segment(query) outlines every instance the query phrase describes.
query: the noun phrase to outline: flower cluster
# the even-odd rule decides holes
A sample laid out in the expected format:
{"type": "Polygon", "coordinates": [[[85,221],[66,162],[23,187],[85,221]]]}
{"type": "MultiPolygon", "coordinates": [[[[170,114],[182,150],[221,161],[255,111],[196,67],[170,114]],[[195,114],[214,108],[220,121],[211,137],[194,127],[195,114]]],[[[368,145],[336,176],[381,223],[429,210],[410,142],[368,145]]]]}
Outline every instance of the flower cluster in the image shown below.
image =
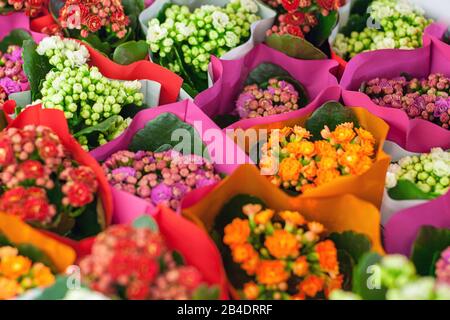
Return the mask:
{"type": "Polygon", "coordinates": [[[375,139],[370,132],[362,128],[354,128],[353,123],[345,123],[337,126],[332,132],[326,127],[321,133],[323,139],[313,142],[308,139],[312,136],[304,127],[296,126],[273,130],[270,135],[268,142],[262,146],[262,156],[258,165],[264,170],[269,170],[268,176],[272,183],[285,189],[292,189],[297,192],[303,192],[307,190],[330,182],[343,175],[360,175],[369,170],[373,162],[375,139]]]}
{"type": "Polygon", "coordinates": [[[413,119],[417,118],[433,122],[446,129],[450,129],[450,79],[442,74],[432,74],[427,77],[419,79],[415,78],[408,80],[403,76],[391,79],[381,78],[376,78],[368,81],[362,91],[368,95],[375,104],[385,107],[400,109],[406,112],[409,118],[413,119]]]}
{"type": "Polygon", "coordinates": [[[270,0],[263,0],[268,4],[281,13],[278,16],[277,24],[267,31],[267,35],[276,34],[288,34],[299,37],[304,38],[306,34],[310,32],[312,28],[316,27],[319,23],[318,15],[327,16],[332,11],[337,10],[347,2],[344,0],[270,0]]]}
{"type": "Polygon", "coordinates": [[[223,241],[231,250],[233,261],[239,265],[254,280],[243,284],[243,296],[247,299],[296,299],[327,298],[331,291],[341,287],[343,278],[340,274],[335,244],[330,240],[324,239],[325,227],[317,222],[309,222],[297,211],[284,211],[276,212],[270,209],[264,209],[258,204],[246,204],[243,208],[246,219],[236,218],[225,227],[223,241]]]}
{"type": "Polygon", "coordinates": [[[142,85],[137,81],[125,81],[111,80],[103,76],[95,66],[88,66],[89,52],[85,46],[74,40],[54,36],[45,38],[40,42],[37,48],[37,54],[48,56],[50,64],[56,68],[47,74],[42,84],[42,104],[44,108],[51,108],[63,111],[71,129],[75,133],[87,127],[94,126],[114,116],[115,120],[110,125],[110,129],[88,145],[88,137],[77,135],[77,139],[85,149],[97,146],[113,139],[121,133],[128,125],[131,119],[125,119],[119,116],[124,107],[131,104],[138,106],[143,106],[143,95],[140,91],[142,85]]]}
{"type": "Polygon", "coordinates": [[[368,12],[370,12],[368,20],[374,26],[366,27],[361,32],[353,31],[348,37],[341,33],[338,34],[333,45],[333,49],[338,55],[347,60],[351,58],[360,52],[383,49],[392,49],[396,48],[405,49],[413,49],[422,46],[422,35],[424,30],[432,21],[425,18],[422,10],[418,8],[408,0],[374,0],[369,7],[368,12]]]}
{"type": "Polygon", "coordinates": [[[194,189],[209,185],[219,181],[220,177],[214,172],[214,168],[211,162],[199,156],[193,155],[183,155],[171,150],[164,152],[157,152],[143,151],[133,152],[124,150],[115,153],[108,158],[103,164],[103,168],[110,183],[116,188],[136,195],[156,205],[162,203],[174,209],[177,209],[181,200],[185,194],[194,189]]]}
{"type": "Polygon", "coordinates": [[[436,264],[436,275],[438,283],[444,283],[450,286],[450,247],[447,247],[441,254],[440,258],[436,264]]]}
{"type": "Polygon", "coordinates": [[[391,164],[389,167],[386,178],[386,187],[389,189],[394,188],[399,180],[407,180],[413,183],[423,192],[437,197],[444,194],[449,190],[450,184],[450,152],[442,150],[441,148],[433,148],[430,153],[425,153],[418,156],[408,156],[401,159],[396,163],[391,164]]]}
{"type": "MultiPolygon", "coordinates": [[[[379,267],[381,278],[381,286],[386,289],[386,300],[446,300],[450,299],[450,285],[444,283],[440,283],[432,277],[422,277],[417,274],[414,264],[403,255],[395,254],[383,256],[380,262],[375,265],[379,267]]],[[[345,292],[341,290],[335,290],[331,295],[331,300],[339,300],[344,299],[349,300],[362,299],[358,295],[350,292],[345,292]]]]}
{"type": "Polygon", "coordinates": [[[54,283],[55,278],[50,269],[42,263],[38,262],[35,263],[27,257],[20,255],[16,248],[9,246],[2,246],[0,249],[0,300],[10,299],[18,296],[26,291],[38,287],[46,287],[54,283]]]}
{"type": "Polygon", "coordinates": [[[12,128],[6,129],[0,133],[0,187],[2,191],[0,197],[0,211],[21,217],[25,221],[46,228],[54,227],[61,219],[61,215],[81,214],[86,206],[94,201],[98,186],[96,177],[92,169],[86,166],[78,165],[70,156],[69,152],[61,143],[57,135],[47,127],[30,125],[22,129],[12,128]]]}
{"type": "Polygon", "coordinates": [[[72,29],[76,29],[80,30],[80,34],[83,38],[87,37],[90,33],[94,33],[103,28],[109,34],[114,33],[119,39],[124,38],[128,31],[129,18],[125,15],[121,0],[91,0],[87,1],[79,0],[70,0],[65,2],[64,6],[60,10],[60,14],[58,20],[62,28],[72,29]]]}
{"type": "Polygon", "coordinates": [[[157,53],[162,60],[166,59],[171,62],[168,66],[173,72],[181,73],[182,67],[176,58],[178,48],[182,56],[183,62],[192,67],[194,72],[204,72],[208,70],[208,65],[211,55],[221,56],[232,48],[237,46],[250,36],[250,25],[261,18],[257,17],[258,7],[254,0],[231,0],[224,8],[212,5],[204,5],[191,12],[187,6],[171,5],[164,11],[165,19],[162,23],[157,19],[150,20],[147,36],[147,41],[153,53],[157,53]]]}
{"type": "Polygon", "coordinates": [[[24,11],[28,16],[33,17],[37,16],[43,9],[45,4],[45,0],[0,0],[0,15],[4,11],[8,13],[11,9],[15,11],[24,11]]]}
{"type": "Polygon", "coordinates": [[[285,81],[274,78],[268,80],[268,85],[265,90],[256,84],[246,86],[243,91],[239,96],[236,103],[236,110],[241,119],[260,117],[284,113],[299,109],[298,108],[299,93],[295,89],[293,85],[285,81]]]}
{"type": "Polygon", "coordinates": [[[173,256],[174,252],[168,249],[161,234],[146,228],[135,228],[130,225],[124,224],[112,226],[96,237],[91,254],[80,261],[81,272],[88,285],[92,289],[114,298],[134,300],[190,299],[195,291],[203,281],[202,276],[195,267],[183,265],[177,265],[173,256]]]}
{"type": "Polygon", "coordinates": [[[10,45],[4,53],[0,51],[0,86],[1,90],[0,97],[0,105],[2,105],[9,95],[16,92],[25,91],[29,89],[29,85],[28,80],[23,70],[22,49],[21,47],[14,45],[10,45]]]}

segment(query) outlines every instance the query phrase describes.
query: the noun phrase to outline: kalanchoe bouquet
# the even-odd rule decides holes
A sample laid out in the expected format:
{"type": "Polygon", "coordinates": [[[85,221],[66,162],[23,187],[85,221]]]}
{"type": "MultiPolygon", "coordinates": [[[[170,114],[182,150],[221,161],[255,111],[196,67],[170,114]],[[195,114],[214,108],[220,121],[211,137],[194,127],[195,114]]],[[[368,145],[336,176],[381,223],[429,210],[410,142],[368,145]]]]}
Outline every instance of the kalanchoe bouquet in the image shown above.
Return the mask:
{"type": "Polygon", "coordinates": [[[362,85],[360,90],[368,95],[374,103],[380,106],[400,109],[404,110],[410,119],[422,119],[430,121],[446,129],[450,129],[450,100],[449,96],[450,90],[450,79],[444,75],[436,73],[432,74],[425,78],[413,78],[402,76],[393,79],[379,78],[373,79],[362,85]]]}
{"type": "Polygon", "coordinates": [[[17,92],[24,91],[29,89],[29,84],[26,76],[23,70],[22,48],[16,45],[9,45],[5,52],[0,52],[0,107],[4,102],[7,99],[8,95],[17,92]]]}
{"type": "Polygon", "coordinates": [[[275,78],[270,78],[268,82],[267,88],[264,89],[256,84],[245,86],[242,93],[239,96],[236,103],[236,111],[241,119],[261,117],[289,112],[299,108],[298,99],[299,101],[299,94],[292,84],[283,80],[279,80],[275,78]]]}
{"type": "Polygon", "coordinates": [[[269,170],[273,172],[268,176],[272,183],[285,189],[300,192],[325,184],[345,175],[360,175],[369,170],[374,161],[375,147],[375,139],[369,131],[355,127],[353,123],[341,123],[331,132],[327,126],[321,132],[322,139],[311,142],[311,133],[301,126],[287,127],[280,129],[273,130],[269,137],[269,141],[262,146],[262,156],[259,162],[260,169],[269,170]],[[279,161],[278,171],[274,171],[276,162],[279,161]]]}
{"type": "Polygon", "coordinates": [[[74,135],[86,151],[112,140],[119,135],[130,123],[130,110],[140,109],[143,104],[143,95],[140,91],[141,85],[138,81],[125,81],[111,80],[103,76],[96,67],[87,65],[90,56],[86,47],[75,40],[52,36],[42,40],[36,48],[36,53],[46,59],[52,68],[45,76],[45,78],[39,86],[39,93],[35,96],[41,96],[42,107],[62,110],[68,121],[69,126],[74,135]],[[107,127],[107,131],[99,129],[107,127]]]}
{"type": "MultiPolygon", "coordinates": [[[[17,248],[9,245],[0,245],[0,300],[11,299],[16,297],[31,289],[41,287],[46,287],[51,285],[55,282],[55,277],[49,267],[40,262],[36,262],[31,259],[32,258],[22,255],[17,248]]],[[[4,237],[0,232],[0,241],[4,237]]]]}
{"type": "MultiPolygon", "coordinates": [[[[450,299],[450,286],[446,283],[440,282],[432,277],[422,277],[417,274],[414,264],[403,255],[395,254],[380,257],[378,263],[374,264],[380,269],[380,288],[376,291],[385,290],[385,294],[380,294],[376,299],[395,300],[446,300],[450,299]]],[[[332,292],[331,297],[332,300],[359,300],[365,298],[354,293],[337,290],[332,292]]],[[[367,287],[365,290],[370,291],[367,287]]],[[[359,279],[364,282],[364,279],[359,279]]]]}
{"type": "Polygon", "coordinates": [[[258,6],[254,0],[232,0],[224,7],[209,5],[203,5],[191,12],[188,7],[171,4],[164,6],[158,18],[150,20],[148,24],[147,40],[154,59],[160,64],[167,67],[172,71],[182,76],[189,87],[190,93],[193,95],[207,88],[207,77],[206,73],[210,59],[210,55],[220,56],[241,44],[250,36],[250,25],[261,18],[257,15],[258,6]]]}
{"type": "Polygon", "coordinates": [[[442,150],[441,148],[433,148],[430,153],[425,153],[418,156],[407,156],[402,158],[397,162],[390,165],[386,177],[386,187],[391,198],[399,200],[406,199],[432,199],[444,194],[448,191],[450,183],[450,152],[442,150]]]}
{"type": "Polygon", "coordinates": [[[140,151],[134,152],[124,150],[115,153],[108,158],[103,164],[103,168],[110,183],[115,188],[128,192],[146,200],[155,205],[163,204],[175,210],[177,210],[184,195],[194,189],[209,185],[220,181],[220,176],[215,173],[213,165],[210,161],[200,156],[194,155],[184,155],[172,150],[161,152],[140,151]]]}
{"type": "Polygon", "coordinates": [[[408,0],[371,0],[366,12],[355,12],[351,15],[348,23],[337,36],[332,46],[334,51],[340,56],[347,60],[361,52],[382,49],[392,49],[396,48],[405,49],[413,49],[422,46],[422,35],[424,30],[432,21],[425,18],[421,9],[414,5],[408,0]]]}
{"type": "Polygon", "coordinates": [[[33,17],[37,16],[41,12],[44,7],[46,0],[0,0],[0,14],[7,13],[14,11],[24,11],[27,16],[33,17]]]}
{"type": "Polygon", "coordinates": [[[298,299],[327,298],[332,291],[341,287],[343,278],[340,274],[336,248],[334,242],[324,238],[324,226],[317,222],[309,222],[297,211],[284,211],[276,212],[272,209],[264,208],[259,204],[247,204],[242,209],[246,219],[236,218],[225,227],[223,241],[230,249],[233,261],[238,264],[252,280],[244,284],[242,292],[243,297],[247,299],[298,299]]]}
{"type": "Polygon", "coordinates": [[[85,217],[96,210],[96,202],[99,183],[94,172],[90,167],[81,165],[74,160],[57,135],[49,127],[29,125],[22,129],[14,128],[5,129],[0,135],[0,183],[2,191],[0,197],[0,211],[17,216],[31,225],[53,231],[63,235],[69,235],[79,217],[85,217]]]}
{"type": "Polygon", "coordinates": [[[80,261],[81,273],[87,284],[90,288],[116,299],[139,300],[167,300],[171,299],[180,300],[199,298],[199,292],[211,289],[205,283],[202,275],[197,268],[183,263],[183,257],[177,252],[172,250],[168,247],[162,234],[158,232],[156,225],[152,222],[153,227],[149,227],[136,225],[139,218],[133,225],[125,224],[112,226],[96,237],[91,253],[80,261]]]}

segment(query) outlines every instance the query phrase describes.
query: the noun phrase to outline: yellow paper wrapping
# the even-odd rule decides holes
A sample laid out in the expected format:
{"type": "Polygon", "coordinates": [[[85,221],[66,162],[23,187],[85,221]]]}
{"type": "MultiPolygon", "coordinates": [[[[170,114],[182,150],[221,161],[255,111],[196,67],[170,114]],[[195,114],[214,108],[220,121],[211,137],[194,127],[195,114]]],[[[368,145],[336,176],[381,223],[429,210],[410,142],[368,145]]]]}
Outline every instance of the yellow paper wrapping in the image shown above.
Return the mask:
{"type": "Polygon", "coordinates": [[[182,209],[183,215],[208,231],[212,228],[216,217],[220,212],[223,206],[235,196],[241,194],[248,194],[260,198],[269,208],[277,210],[296,210],[303,214],[309,221],[321,222],[329,233],[334,232],[353,231],[364,234],[369,238],[372,244],[372,250],[384,255],[384,252],[380,240],[380,214],[378,210],[373,204],[362,200],[350,194],[342,194],[326,197],[291,197],[268,181],[265,177],[260,175],[258,169],[252,165],[242,165],[230,176],[225,179],[205,197],[190,207],[182,209]]]}
{"type": "Polygon", "coordinates": [[[67,267],[73,264],[76,258],[75,250],[47,236],[36,230],[16,217],[8,214],[0,213],[0,232],[4,234],[8,239],[10,241],[15,244],[30,244],[35,246],[44,252],[52,261],[57,268],[59,272],[64,272],[67,267]]]}
{"type": "MultiPolygon", "coordinates": [[[[376,140],[375,148],[376,152],[375,160],[370,169],[361,175],[354,175],[342,176],[331,182],[309,190],[298,196],[298,198],[305,197],[327,197],[345,194],[352,194],[359,198],[370,202],[378,208],[380,208],[383,195],[386,171],[390,163],[390,157],[384,152],[382,148],[388,132],[389,127],[383,120],[368,112],[365,108],[351,107],[358,119],[361,127],[371,132],[376,140]]],[[[305,126],[305,122],[309,118],[310,114],[297,118],[295,118],[280,122],[276,122],[268,124],[257,125],[246,130],[246,137],[249,137],[248,130],[263,129],[269,130],[276,129],[280,129],[284,127],[292,127],[296,125],[305,126]]],[[[240,145],[249,153],[249,150],[259,139],[255,141],[248,139],[245,142],[245,146],[240,145]]],[[[236,139],[239,145],[239,139],[236,139]]]]}

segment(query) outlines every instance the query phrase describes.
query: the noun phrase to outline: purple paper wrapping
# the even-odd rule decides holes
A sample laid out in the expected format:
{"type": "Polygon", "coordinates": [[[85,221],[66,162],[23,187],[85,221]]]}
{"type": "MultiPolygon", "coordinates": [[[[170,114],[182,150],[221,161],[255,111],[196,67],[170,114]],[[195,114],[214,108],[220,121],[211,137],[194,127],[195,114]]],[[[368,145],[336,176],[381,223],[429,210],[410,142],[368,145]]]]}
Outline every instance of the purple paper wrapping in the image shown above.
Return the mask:
{"type": "MultiPolygon", "coordinates": [[[[243,85],[250,72],[262,63],[269,62],[278,65],[286,70],[306,88],[310,101],[314,99],[324,88],[338,84],[336,77],[332,73],[333,69],[337,67],[337,63],[333,60],[299,60],[288,56],[263,44],[259,44],[242,58],[235,60],[222,60],[212,56],[210,67],[211,77],[214,83],[210,88],[200,93],[195,99],[195,103],[211,118],[220,115],[231,114],[235,109],[235,102],[243,87],[243,85]]],[[[292,117],[302,109],[288,113],[265,117],[271,121],[277,121],[292,117]]],[[[233,124],[228,128],[239,128],[252,126],[255,119],[244,119],[233,124]]]]}
{"type": "Polygon", "coordinates": [[[12,30],[17,29],[24,29],[28,31],[32,36],[35,42],[39,42],[43,38],[48,35],[31,31],[30,26],[30,19],[25,13],[21,12],[17,12],[7,15],[1,16],[0,23],[0,40],[9,34],[12,30]]]}
{"type": "MultiPolygon", "coordinates": [[[[185,122],[191,125],[197,130],[208,150],[211,161],[215,164],[215,168],[217,172],[228,175],[232,173],[241,163],[252,163],[247,155],[219,128],[190,100],[184,100],[184,101],[144,110],[140,112],[135,116],[127,130],[114,140],[93,150],[90,154],[98,161],[105,161],[109,156],[118,151],[127,149],[135,134],[144,127],[147,122],[155,118],[159,115],[168,112],[173,114],[185,122]]],[[[113,223],[122,223],[139,216],[144,212],[148,212],[154,208],[152,204],[131,194],[112,188],[114,204],[113,223]]],[[[155,140],[159,137],[153,137],[155,140]]]]}
{"type": "Polygon", "coordinates": [[[413,152],[427,152],[433,147],[450,148],[450,131],[423,119],[409,119],[406,113],[401,110],[387,107],[381,107],[373,103],[367,95],[357,91],[363,82],[378,77],[394,78],[403,73],[408,73],[415,77],[424,77],[437,72],[450,76],[450,47],[432,37],[424,35],[425,46],[414,50],[403,50],[391,49],[368,52],[357,55],[349,62],[341,80],[340,84],[343,89],[352,91],[343,91],[343,102],[350,105],[360,105],[387,122],[391,129],[388,135],[388,140],[394,141],[403,148],[413,152]]]}
{"type": "Polygon", "coordinates": [[[439,228],[450,228],[450,193],[448,193],[432,201],[410,208],[400,211],[391,217],[385,226],[384,235],[385,250],[389,253],[399,253],[409,256],[411,253],[412,245],[419,231],[422,226],[433,226],[439,228]]]}

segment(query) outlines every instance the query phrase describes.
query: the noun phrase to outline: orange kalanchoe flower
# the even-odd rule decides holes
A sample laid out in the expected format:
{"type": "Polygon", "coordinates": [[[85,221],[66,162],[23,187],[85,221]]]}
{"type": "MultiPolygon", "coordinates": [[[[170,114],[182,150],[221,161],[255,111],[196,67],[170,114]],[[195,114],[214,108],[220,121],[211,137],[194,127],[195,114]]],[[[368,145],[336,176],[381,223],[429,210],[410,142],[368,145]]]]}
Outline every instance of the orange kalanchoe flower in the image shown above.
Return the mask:
{"type": "Polygon", "coordinates": [[[230,224],[225,227],[224,243],[231,246],[245,243],[250,234],[250,228],[247,220],[240,219],[236,217],[230,224]]]}
{"type": "Polygon", "coordinates": [[[257,285],[253,282],[249,282],[245,284],[244,283],[243,292],[244,294],[247,299],[254,300],[258,298],[259,293],[259,289],[257,285]]]}
{"type": "Polygon", "coordinates": [[[293,268],[292,269],[294,274],[300,277],[302,277],[306,275],[309,271],[309,265],[305,256],[299,256],[301,257],[297,258],[293,264],[293,268]]]}
{"type": "Polygon", "coordinates": [[[289,277],[289,273],[286,271],[284,262],[277,260],[262,260],[259,265],[256,272],[257,279],[259,283],[266,285],[277,285],[281,283],[286,281],[289,277]]]}
{"type": "Polygon", "coordinates": [[[7,256],[1,259],[0,266],[0,273],[1,275],[10,279],[16,279],[23,275],[27,274],[29,272],[32,265],[32,261],[24,256],[7,256]]]}
{"type": "Polygon", "coordinates": [[[274,215],[274,210],[269,209],[265,209],[256,214],[254,218],[255,223],[260,224],[265,224],[269,222],[272,218],[274,215]]]}
{"type": "Polygon", "coordinates": [[[249,275],[254,275],[256,272],[260,262],[259,256],[255,251],[241,266],[244,271],[249,275]]]}
{"type": "Polygon", "coordinates": [[[331,141],[337,144],[342,144],[350,142],[356,135],[353,129],[353,123],[344,123],[339,125],[335,128],[335,129],[330,135],[331,141]]]}
{"type": "Polygon", "coordinates": [[[316,296],[319,292],[323,290],[324,286],[324,279],[318,276],[314,275],[311,275],[307,277],[299,284],[299,291],[303,293],[307,296],[312,298],[316,296]]]}
{"type": "Polygon", "coordinates": [[[293,211],[285,210],[286,211],[281,211],[279,214],[282,219],[286,221],[286,223],[289,223],[293,225],[298,226],[305,224],[306,222],[305,218],[298,212],[297,211],[293,211]]]}
{"type": "Polygon", "coordinates": [[[266,237],[265,244],[268,250],[271,255],[278,259],[282,259],[290,257],[294,257],[299,254],[300,244],[297,239],[295,235],[285,230],[275,230],[271,236],[266,237]]]}
{"type": "Polygon", "coordinates": [[[282,180],[285,181],[294,180],[298,180],[300,173],[301,168],[301,164],[297,159],[289,157],[282,160],[279,167],[279,171],[278,173],[282,180]]]}
{"type": "Polygon", "coordinates": [[[254,257],[256,253],[253,247],[248,243],[243,243],[245,244],[236,244],[236,245],[232,247],[232,256],[234,261],[238,263],[243,263],[254,257]]]}
{"type": "Polygon", "coordinates": [[[8,278],[0,277],[0,300],[4,300],[13,298],[22,293],[23,291],[22,287],[14,280],[8,278]]]}
{"type": "Polygon", "coordinates": [[[339,269],[337,255],[337,251],[334,242],[330,240],[327,240],[320,242],[316,245],[315,249],[317,254],[319,258],[319,262],[322,269],[328,272],[337,273],[339,269]]]}

